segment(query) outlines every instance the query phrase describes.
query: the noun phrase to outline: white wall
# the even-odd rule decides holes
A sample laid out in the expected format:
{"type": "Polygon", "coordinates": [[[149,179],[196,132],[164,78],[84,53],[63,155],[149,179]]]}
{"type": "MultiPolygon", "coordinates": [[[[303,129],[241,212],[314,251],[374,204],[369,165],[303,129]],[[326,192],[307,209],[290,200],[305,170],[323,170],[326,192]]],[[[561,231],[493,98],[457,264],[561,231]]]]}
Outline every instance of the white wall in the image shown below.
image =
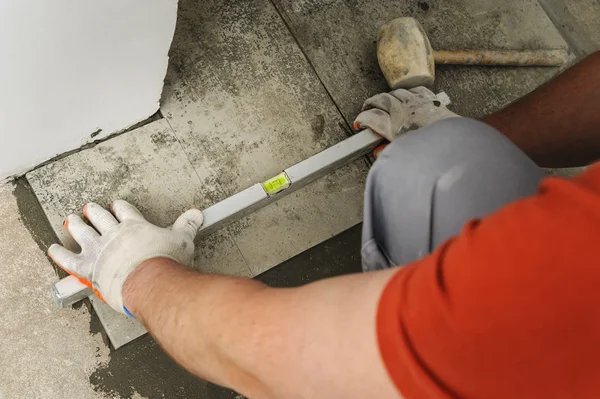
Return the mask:
{"type": "Polygon", "coordinates": [[[124,129],[148,117],[157,111],[168,61],[167,55],[173,36],[176,19],[177,0],[0,0],[0,180],[13,175],[23,173],[34,166],[59,154],[124,129]],[[101,133],[92,139],[90,135],[100,129],[101,133]]]}

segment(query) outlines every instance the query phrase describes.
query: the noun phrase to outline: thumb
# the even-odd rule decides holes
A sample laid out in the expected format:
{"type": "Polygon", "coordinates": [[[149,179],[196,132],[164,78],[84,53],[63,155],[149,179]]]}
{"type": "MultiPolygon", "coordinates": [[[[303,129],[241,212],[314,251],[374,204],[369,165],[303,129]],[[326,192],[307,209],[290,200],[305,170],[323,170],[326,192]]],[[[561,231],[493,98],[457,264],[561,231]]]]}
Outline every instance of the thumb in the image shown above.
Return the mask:
{"type": "Polygon", "coordinates": [[[172,227],[172,230],[182,233],[186,235],[192,240],[194,239],[198,231],[201,227],[203,223],[204,217],[202,212],[198,209],[191,209],[186,212],[179,217],[176,221],[172,227]]]}
{"type": "Polygon", "coordinates": [[[353,126],[355,130],[367,129],[368,128],[374,131],[381,136],[382,136],[391,141],[393,140],[392,133],[391,119],[389,114],[378,109],[370,109],[372,110],[364,111],[359,114],[355,121],[353,126]]]}
{"type": "Polygon", "coordinates": [[[373,152],[373,157],[376,159],[378,159],[382,151],[386,149],[388,145],[389,144],[383,144],[385,145],[381,145],[376,148],[375,149],[373,152]]]}

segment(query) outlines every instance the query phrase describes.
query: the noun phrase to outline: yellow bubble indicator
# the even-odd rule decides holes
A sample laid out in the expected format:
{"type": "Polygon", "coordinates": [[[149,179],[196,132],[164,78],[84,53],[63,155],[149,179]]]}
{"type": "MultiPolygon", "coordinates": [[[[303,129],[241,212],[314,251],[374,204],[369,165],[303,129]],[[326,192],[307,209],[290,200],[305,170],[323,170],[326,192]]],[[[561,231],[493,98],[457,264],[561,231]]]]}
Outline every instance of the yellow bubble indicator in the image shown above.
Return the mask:
{"type": "Polygon", "coordinates": [[[262,183],[262,185],[266,193],[270,196],[274,195],[290,187],[291,183],[290,179],[285,172],[284,172],[279,175],[272,178],[262,183]]]}

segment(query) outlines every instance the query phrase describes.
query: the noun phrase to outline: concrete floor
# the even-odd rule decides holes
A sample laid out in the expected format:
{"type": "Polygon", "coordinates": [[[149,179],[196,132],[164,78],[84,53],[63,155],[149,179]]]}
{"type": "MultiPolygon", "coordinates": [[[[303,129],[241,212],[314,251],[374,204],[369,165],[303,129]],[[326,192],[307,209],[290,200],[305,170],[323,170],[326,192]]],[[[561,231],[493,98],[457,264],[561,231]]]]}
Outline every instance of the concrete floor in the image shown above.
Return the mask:
{"type": "MultiPolygon", "coordinates": [[[[49,299],[49,286],[59,277],[44,252],[57,239],[52,224],[88,200],[119,195],[146,206],[144,211],[158,223],[168,224],[179,210],[191,203],[214,202],[248,183],[284,167],[341,139],[365,97],[386,88],[374,60],[374,32],[380,23],[402,14],[418,17],[430,32],[435,46],[450,48],[454,46],[561,46],[566,42],[579,58],[600,48],[600,5],[594,0],[513,0],[505,2],[457,0],[452,2],[393,0],[370,2],[360,0],[323,2],[300,0],[253,0],[239,6],[232,2],[180,0],[180,15],[163,102],[164,119],[140,130],[137,135],[122,136],[28,176],[39,197],[34,195],[26,179],[0,186],[0,256],[4,279],[0,283],[0,348],[0,398],[45,397],[237,398],[237,394],[193,378],[171,361],[148,335],[117,351],[111,350],[105,333],[88,303],[77,309],[58,310],[49,299]],[[92,177],[77,179],[60,167],[81,165],[121,179],[101,178],[88,190],[92,177]],[[147,175],[168,172],[168,181],[181,181],[193,189],[179,191],[147,183],[147,175]],[[277,144],[274,137],[289,143],[302,142],[290,151],[264,152],[277,144]],[[236,142],[232,132],[254,133],[236,142]],[[53,215],[49,223],[37,199],[45,204],[46,214],[53,215]]],[[[272,285],[297,285],[320,278],[359,270],[360,225],[332,238],[361,219],[359,209],[352,217],[315,235],[303,234],[304,242],[279,258],[244,263],[252,276],[321,241],[326,241],[257,277],[272,285]]],[[[555,72],[550,70],[442,68],[437,84],[453,96],[456,110],[472,117],[492,112],[540,84],[555,72]]],[[[197,260],[211,271],[225,271],[238,258],[246,258],[243,247],[252,245],[255,232],[266,229],[264,213],[200,245],[197,260]],[[228,262],[216,262],[215,253],[229,249],[228,262]]],[[[325,179],[312,189],[315,197],[337,187],[327,202],[348,202],[357,210],[365,164],[357,164],[337,177],[349,180],[336,186],[325,179]]],[[[334,210],[326,207],[313,214],[302,213],[308,197],[296,197],[281,205],[284,214],[297,214],[296,221],[280,225],[277,235],[286,241],[324,215],[337,219],[334,210]]]]}
{"type": "Polygon", "coordinates": [[[0,347],[2,351],[0,358],[0,398],[54,398],[73,397],[86,398],[105,397],[101,393],[95,391],[88,378],[97,369],[110,362],[110,352],[101,335],[90,330],[91,315],[87,308],[58,310],[49,299],[49,287],[56,280],[57,274],[45,255],[45,250],[55,239],[35,198],[23,181],[16,185],[8,184],[0,187],[0,230],[3,238],[0,242],[0,257],[4,279],[0,283],[0,347]]]}

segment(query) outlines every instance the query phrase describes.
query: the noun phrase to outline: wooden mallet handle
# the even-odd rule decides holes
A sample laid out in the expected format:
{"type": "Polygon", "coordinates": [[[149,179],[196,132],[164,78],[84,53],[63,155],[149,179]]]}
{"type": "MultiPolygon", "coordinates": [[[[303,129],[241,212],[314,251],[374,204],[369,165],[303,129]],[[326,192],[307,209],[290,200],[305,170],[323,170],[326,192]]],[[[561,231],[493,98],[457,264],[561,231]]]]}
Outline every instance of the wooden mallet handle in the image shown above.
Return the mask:
{"type": "Polygon", "coordinates": [[[477,50],[455,51],[434,51],[435,64],[446,65],[476,65],[499,66],[560,66],[567,62],[569,55],[567,51],[563,50],[477,50]]]}

